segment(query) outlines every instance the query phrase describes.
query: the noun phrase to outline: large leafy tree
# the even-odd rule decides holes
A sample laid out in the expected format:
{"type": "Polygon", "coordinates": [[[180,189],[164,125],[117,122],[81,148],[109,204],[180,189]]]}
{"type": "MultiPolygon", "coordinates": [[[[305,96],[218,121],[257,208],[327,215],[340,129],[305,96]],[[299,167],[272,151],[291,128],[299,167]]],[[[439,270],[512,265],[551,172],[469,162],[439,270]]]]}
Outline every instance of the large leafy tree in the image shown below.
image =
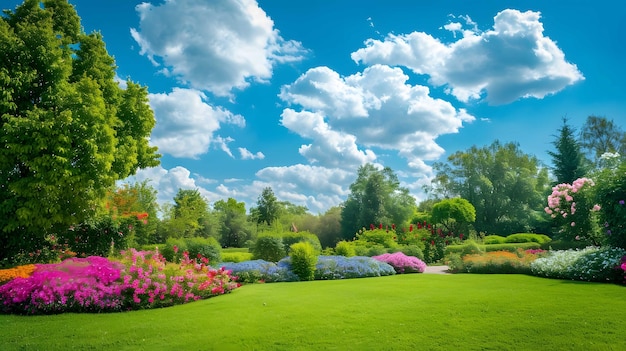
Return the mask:
{"type": "Polygon", "coordinates": [[[503,235],[536,229],[544,216],[542,211],[548,184],[548,174],[546,169],[541,167],[537,158],[523,153],[515,143],[502,144],[496,140],[489,146],[480,148],[475,146],[466,151],[459,151],[449,156],[447,162],[433,164],[436,174],[432,187],[444,189],[432,193],[449,193],[466,199],[474,206],[476,213],[475,229],[480,232],[503,235]]]}
{"type": "Polygon", "coordinates": [[[5,11],[0,21],[0,231],[5,247],[4,254],[34,247],[45,234],[81,222],[93,214],[101,204],[107,190],[118,180],[133,174],[140,168],[159,165],[156,148],[148,146],[148,137],[155,123],[153,114],[148,105],[147,89],[129,81],[125,90],[115,82],[115,62],[107,52],[100,33],[85,34],[81,29],[79,16],[67,0],[27,0],[13,11],[5,11]]]}
{"type": "Polygon", "coordinates": [[[379,223],[395,224],[399,227],[408,222],[416,207],[415,201],[406,188],[400,186],[400,182],[391,168],[377,169],[373,164],[367,164],[359,167],[356,180],[350,187],[351,192],[344,204],[341,216],[343,238],[351,238],[360,228],[379,223]]]}
{"type": "Polygon", "coordinates": [[[626,132],[622,131],[621,127],[605,117],[592,116],[588,117],[580,132],[580,143],[583,150],[587,153],[589,158],[593,161],[596,166],[599,166],[601,162],[601,156],[605,153],[619,153],[623,158],[626,154],[626,132]]]}
{"type": "Polygon", "coordinates": [[[252,231],[247,220],[246,210],[244,202],[239,202],[232,198],[228,198],[226,201],[220,200],[214,203],[213,207],[218,217],[220,239],[220,243],[225,247],[242,247],[247,240],[251,239],[252,231]]]}
{"type": "Polygon", "coordinates": [[[267,187],[263,189],[263,190],[257,201],[257,207],[253,209],[252,213],[256,220],[258,224],[264,223],[270,227],[278,218],[280,214],[281,210],[281,204],[277,199],[271,187],[267,187]]]}
{"type": "Polygon", "coordinates": [[[567,119],[564,117],[562,127],[558,130],[559,134],[553,143],[555,150],[548,151],[553,163],[553,173],[555,177],[556,184],[571,183],[575,180],[586,175],[585,158],[578,141],[575,136],[575,130],[567,124],[567,119]]]}
{"type": "Polygon", "coordinates": [[[431,219],[434,223],[443,225],[443,227],[454,235],[459,236],[463,234],[467,235],[469,229],[469,225],[475,221],[476,217],[476,212],[474,206],[465,199],[461,198],[453,198],[449,199],[444,199],[434,205],[432,209],[431,219]]]}

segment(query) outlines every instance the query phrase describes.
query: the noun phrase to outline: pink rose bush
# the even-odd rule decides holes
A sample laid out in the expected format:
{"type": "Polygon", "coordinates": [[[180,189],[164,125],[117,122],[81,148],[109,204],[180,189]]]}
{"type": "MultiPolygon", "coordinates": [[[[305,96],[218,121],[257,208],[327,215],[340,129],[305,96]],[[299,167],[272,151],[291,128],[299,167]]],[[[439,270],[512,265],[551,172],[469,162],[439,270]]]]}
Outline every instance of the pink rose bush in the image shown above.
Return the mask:
{"type": "Polygon", "coordinates": [[[372,258],[390,265],[394,268],[397,273],[422,273],[426,270],[426,265],[423,261],[416,257],[408,256],[401,252],[397,252],[395,253],[388,253],[377,256],[373,256],[372,258]]]}

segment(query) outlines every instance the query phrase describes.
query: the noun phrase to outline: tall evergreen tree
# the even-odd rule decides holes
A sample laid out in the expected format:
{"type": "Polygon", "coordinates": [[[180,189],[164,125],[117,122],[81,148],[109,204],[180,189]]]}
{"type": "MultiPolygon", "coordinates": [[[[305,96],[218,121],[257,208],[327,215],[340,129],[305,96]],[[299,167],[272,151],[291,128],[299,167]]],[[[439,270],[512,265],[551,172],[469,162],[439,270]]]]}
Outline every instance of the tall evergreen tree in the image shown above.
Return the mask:
{"type": "Polygon", "coordinates": [[[280,204],[277,199],[271,187],[267,187],[263,189],[263,190],[257,201],[257,206],[256,210],[257,218],[257,223],[265,223],[269,226],[279,217],[280,213],[280,204]]]}
{"type": "Polygon", "coordinates": [[[558,130],[559,134],[553,144],[556,150],[547,152],[552,158],[553,166],[552,170],[555,178],[556,184],[568,183],[570,184],[575,180],[582,177],[586,174],[585,159],[580,146],[575,136],[575,130],[567,124],[567,118],[563,118],[563,126],[558,130]]]}

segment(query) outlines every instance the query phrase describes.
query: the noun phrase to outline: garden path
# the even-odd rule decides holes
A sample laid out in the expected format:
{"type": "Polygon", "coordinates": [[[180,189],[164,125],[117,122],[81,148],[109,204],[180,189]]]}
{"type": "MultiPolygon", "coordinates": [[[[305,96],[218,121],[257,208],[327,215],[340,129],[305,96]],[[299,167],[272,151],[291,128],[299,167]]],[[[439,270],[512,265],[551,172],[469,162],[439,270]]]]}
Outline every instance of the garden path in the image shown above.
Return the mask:
{"type": "Polygon", "coordinates": [[[445,265],[441,265],[443,266],[427,266],[424,272],[424,273],[431,274],[451,274],[448,272],[449,268],[449,267],[445,265]]]}

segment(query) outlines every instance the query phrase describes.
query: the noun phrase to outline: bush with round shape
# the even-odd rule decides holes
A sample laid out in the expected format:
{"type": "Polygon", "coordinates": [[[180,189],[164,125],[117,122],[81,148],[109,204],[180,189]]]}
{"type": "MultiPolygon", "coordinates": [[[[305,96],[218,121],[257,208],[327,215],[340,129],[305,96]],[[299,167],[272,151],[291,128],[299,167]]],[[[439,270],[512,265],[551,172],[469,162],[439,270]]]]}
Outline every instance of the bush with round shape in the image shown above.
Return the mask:
{"type": "Polygon", "coordinates": [[[506,238],[502,236],[496,235],[488,235],[484,237],[483,242],[486,245],[497,244],[501,244],[505,243],[506,238]]]}
{"type": "Polygon", "coordinates": [[[285,250],[282,238],[276,235],[266,234],[262,234],[258,236],[256,241],[252,250],[253,258],[258,260],[259,259],[268,261],[273,262],[277,262],[281,260],[285,255],[285,250]]]}
{"type": "Polygon", "coordinates": [[[355,249],[353,245],[345,241],[340,241],[336,244],[335,249],[335,251],[334,251],[336,255],[347,257],[351,257],[356,255],[356,253],[355,249]]]}
{"type": "Polygon", "coordinates": [[[506,237],[504,243],[516,243],[535,242],[540,244],[549,243],[552,239],[546,235],[542,234],[526,233],[519,233],[515,234],[512,234],[506,237]]]}
{"type": "Polygon", "coordinates": [[[299,231],[297,232],[283,232],[279,234],[282,238],[284,246],[286,251],[294,244],[300,242],[309,242],[313,247],[316,252],[321,252],[322,250],[321,244],[319,238],[314,234],[307,231],[299,231]]]}
{"type": "Polygon", "coordinates": [[[302,281],[309,281],[314,279],[317,260],[317,254],[313,246],[308,242],[298,242],[290,246],[291,269],[300,279],[302,281]]]}

